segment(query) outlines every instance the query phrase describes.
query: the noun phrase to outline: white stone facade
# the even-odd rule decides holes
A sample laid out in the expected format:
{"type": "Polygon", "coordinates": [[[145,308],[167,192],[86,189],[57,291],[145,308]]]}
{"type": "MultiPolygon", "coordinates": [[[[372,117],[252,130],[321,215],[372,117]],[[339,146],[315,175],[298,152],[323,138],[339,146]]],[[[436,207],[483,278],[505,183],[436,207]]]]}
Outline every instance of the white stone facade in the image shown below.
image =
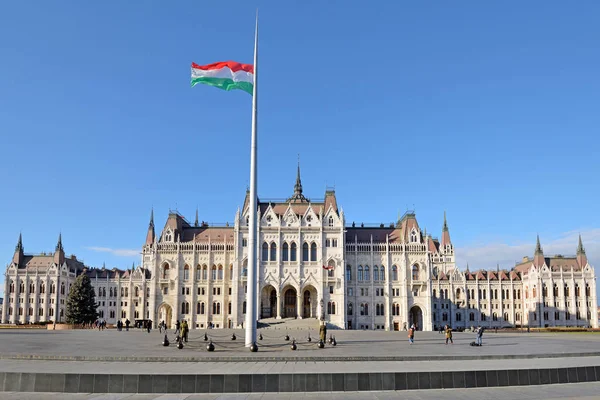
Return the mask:
{"type": "MultiPolygon", "coordinates": [[[[371,227],[348,225],[333,191],[327,190],[323,200],[310,201],[304,197],[298,175],[294,195],[286,200],[259,201],[258,280],[258,315],[262,318],[324,318],[330,325],[345,329],[403,330],[414,323],[419,329],[431,330],[447,324],[459,329],[479,325],[490,327],[525,326],[598,326],[595,271],[588,263],[581,241],[574,257],[544,257],[538,240],[534,258],[526,258],[509,271],[459,271],[455,264],[455,251],[444,216],[441,242],[420,229],[414,213],[408,212],[393,225],[371,227]]],[[[178,319],[187,319],[191,328],[240,328],[245,322],[247,277],[248,193],[243,209],[237,211],[233,225],[216,227],[196,221],[192,224],[176,213],[171,213],[160,235],[155,236],[153,216],[143,248],[141,265],[128,270],[87,268],[73,256],[65,258],[60,238],[54,254],[24,255],[21,237],[12,260],[6,270],[4,307],[1,315],[3,323],[27,323],[64,320],[66,297],[71,284],[79,273],[88,273],[96,290],[100,314],[110,325],[121,319],[163,321],[172,327],[178,319]]]]}

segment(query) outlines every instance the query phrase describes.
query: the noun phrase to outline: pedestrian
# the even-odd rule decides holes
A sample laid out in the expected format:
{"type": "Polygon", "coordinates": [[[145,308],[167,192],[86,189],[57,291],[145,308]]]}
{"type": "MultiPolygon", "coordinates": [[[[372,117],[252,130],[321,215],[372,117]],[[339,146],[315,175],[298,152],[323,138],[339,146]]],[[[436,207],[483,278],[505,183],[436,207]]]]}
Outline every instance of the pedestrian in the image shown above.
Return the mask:
{"type": "Polygon", "coordinates": [[[446,340],[445,344],[447,345],[448,344],[448,340],[450,340],[450,343],[453,344],[452,333],[452,329],[450,326],[446,325],[445,328],[446,336],[446,340]]]}
{"type": "Polygon", "coordinates": [[[408,330],[408,344],[413,344],[415,340],[415,330],[414,325],[411,325],[409,329],[408,330]]]}
{"type": "Polygon", "coordinates": [[[162,333],[162,323],[161,321],[158,325],[159,333],[162,333]]]}
{"type": "Polygon", "coordinates": [[[482,346],[482,336],[484,331],[484,327],[482,326],[478,326],[477,330],[476,339],[476,343],[478,346],[482,346]]]}
{"type": "Polygon", "coordinates": [[[125,323],[126,329],[126,331],[129,331],[130,321],[129,319],[126,319],[125,323]]]}
{"type": "Polygon", "coordinates": [[[326,339],[326,326],[324,321],[322,321],[320,326],[319,329],[319,340],[325,343],[326,339]]]}
{"type": "Polygon", "coordinates": [[[186,320],[184,320],[181,325],[182,335],[183,340],[187,343],[188,341],[188,337],[189,329],[188,324],[186,320]]]}
{"type": "Polygon", "coordinates": [[[177,320],[175,327],[175,336],[179,336],[181,333],[181,324],[179,320],[177,320]]]}
{"type": "Polygon", "coordinates": [[[149,320],[147,322],[147,332],[149,333],[151,332],[152,322],[153,321],[149,320]]]}

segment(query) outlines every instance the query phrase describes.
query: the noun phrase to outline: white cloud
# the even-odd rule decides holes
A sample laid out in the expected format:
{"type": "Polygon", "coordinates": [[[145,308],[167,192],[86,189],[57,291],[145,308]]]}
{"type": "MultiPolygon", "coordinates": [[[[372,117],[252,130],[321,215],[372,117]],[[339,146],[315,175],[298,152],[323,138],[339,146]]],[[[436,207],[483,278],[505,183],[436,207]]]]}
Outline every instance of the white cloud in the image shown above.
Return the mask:
{"type": "Polygon", "coordinates": [[[106,247],[98,247],[92,246],[90,247],[86,247],[86,249],[98,252],[102,252],[109,253],[116,256],[126,257],[130,257],[137,256],[140,254],[140,250],[128,249],[114,249],[106,247]]]}
{"type": "MultiPolygon", "coordinates": [[[[491,243],[474,243],[464,246],[456,246],[456,257],[459,268],[464,270],[468,261],[471,270],[478,269],[494,269],[498,263],[501,268],[509,269],[514,266],[516,262],[520,262],[524,256],[533,256],[535,248],[535,237],[531,242],[510,244],[501,242],[491,243]]],[[[584,247],[590,264],[595,267],[600,265],[600,229],[588,229],[590,230],[565,232],[557,237],[549,239],[540,238],[541,245],[546,256],[558,254],[567,255],[575,255],[578,243],[578,235],[581,234],[584,247]]]]}

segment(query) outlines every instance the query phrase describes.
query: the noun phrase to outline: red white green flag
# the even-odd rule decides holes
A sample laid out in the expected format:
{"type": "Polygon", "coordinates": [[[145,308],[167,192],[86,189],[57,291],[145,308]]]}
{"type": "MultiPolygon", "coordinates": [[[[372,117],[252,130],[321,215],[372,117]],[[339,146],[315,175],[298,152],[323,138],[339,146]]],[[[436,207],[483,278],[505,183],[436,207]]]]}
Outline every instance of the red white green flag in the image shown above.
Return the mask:
{"type": "Polygon", "coordinates": [[[250,64],[244,64],[232,61],[225,61],[201,66],[195,63],[191,63],[191,86],[201,83],[216,87],[225,90],[230,90],[239,89],[247,92],[253,95],[254,75],[254,66],[250,64]]]}

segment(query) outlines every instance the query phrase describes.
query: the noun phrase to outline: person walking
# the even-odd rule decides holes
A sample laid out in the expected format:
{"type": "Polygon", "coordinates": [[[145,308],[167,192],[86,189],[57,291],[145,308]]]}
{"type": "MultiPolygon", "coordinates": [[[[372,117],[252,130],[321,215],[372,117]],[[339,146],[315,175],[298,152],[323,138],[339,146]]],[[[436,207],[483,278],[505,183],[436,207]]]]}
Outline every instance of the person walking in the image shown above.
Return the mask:
{"type": "Polygon", "coordinates": [[[452,333],[452,329],[450,326],[446,325],[445,328],[446,336],[446,340],[445,344],[447,345],[448,344],[448,340],[450,340],[450,343],[453,344],[452,333]]]}
{"type": "Polygon", "coordinates": [[[319,328],[319,340],[325,343],[326,337],[326,327],[325,322],[322,322],[319,328]]]}
{"type": "Polygon", "coordinates": [[[188,336],[189,330],[188,324],[186,320],[183,320],[181,327],[182,333],[182,338],[187,344],[188,340],[188,336]]]}
{"type": "Polygon", "coordinates": [[[181,333],[181,324],[179,320],[177,320],[175,327],[176,328],[175,331],[175,336],[179,336],[181,333]]]}
{"type": "Polygon", "coordinates": [[[408,340],[410,345],[412,345],[414,342],[414,331],[415,333],[414,325],[411,325],[411,326],[408,331],[408,340]]]}
{"type": "Polygon", "coordinates": [[[151,332],[152,324],[152,320],[148,320],[147,323],[147,332],[149,333],[151,332]]]}
{"type": "Polygon", "coordinates": [[[476,337],[476,343],[478,346],[482,346],[482,337],[484,329],[484,327],[482,326],[478,326],[476,337]]]}
{"type": "Polygon", "coordinates": [[[126,319],[125,323],[126,329],[126,331],[129,331],[130,321],[129,319],[126,319]]]}

